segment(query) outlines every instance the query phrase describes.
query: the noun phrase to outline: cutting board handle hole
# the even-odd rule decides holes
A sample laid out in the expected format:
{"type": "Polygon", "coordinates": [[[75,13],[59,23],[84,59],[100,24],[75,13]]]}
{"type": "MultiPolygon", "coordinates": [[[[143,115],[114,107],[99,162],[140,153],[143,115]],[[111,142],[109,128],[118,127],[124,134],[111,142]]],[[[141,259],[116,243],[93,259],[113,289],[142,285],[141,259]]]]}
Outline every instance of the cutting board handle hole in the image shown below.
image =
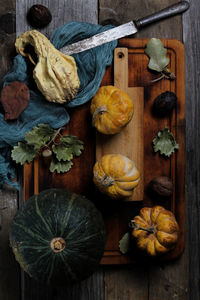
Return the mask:
{"type": "Polygon", "coordinates": [[[124,57],[124,53],[123,52],[119,52],[118,54],[118,58],[122,59],[124,57]]]}

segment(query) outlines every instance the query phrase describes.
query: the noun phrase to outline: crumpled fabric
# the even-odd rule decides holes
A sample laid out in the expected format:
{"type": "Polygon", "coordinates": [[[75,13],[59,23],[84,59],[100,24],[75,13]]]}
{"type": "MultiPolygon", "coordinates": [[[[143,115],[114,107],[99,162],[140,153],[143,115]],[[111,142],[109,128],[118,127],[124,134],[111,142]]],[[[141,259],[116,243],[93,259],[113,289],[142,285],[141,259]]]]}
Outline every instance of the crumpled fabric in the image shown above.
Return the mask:
{"type": "MultiPolygon", "coordinates": [[[[29,131],[35,126],[42,123],[47,124],[56,129],[65,125],[70,121],[70,117],[67,111],[67,107],[76,107],[90,101],[97,91],[100,85],[107,66],[111,65],[113,57],[113,51],[117,44],[117,40],[74,55],[76,61],[80,82],[80,86],[78,94],[70,103],[62,105],[48,102],[35,86],[32,83],[32,77],[27,66],[27,60],[20,55],[15,56],[13,67],[3,78],[3,87],[13,81],[22,81],[30,88],[30,103],[17,120],[9,121],[4,121],[4,111],[0,104],[0,189],[4,182],[19,189],[17,182],[13,181],[15,174],[15,165],[11,158],[11,149],[20,141],[24,141],[24,134],[29,131]]],[[[53,33],[50,39],[51,43],[58,49],[93,35],[111,28],[111,26],[104,26],[87,23],[77,22],[70,22],[56,29],[53,33]]]]}

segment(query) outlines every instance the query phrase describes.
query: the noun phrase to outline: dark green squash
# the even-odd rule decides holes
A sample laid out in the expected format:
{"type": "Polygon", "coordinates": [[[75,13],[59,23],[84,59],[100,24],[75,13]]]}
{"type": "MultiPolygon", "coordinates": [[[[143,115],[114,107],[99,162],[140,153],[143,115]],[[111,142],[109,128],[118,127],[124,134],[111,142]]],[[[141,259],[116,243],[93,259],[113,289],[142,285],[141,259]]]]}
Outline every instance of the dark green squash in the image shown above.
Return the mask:
{"type": "Polygon", "coordinates": [[[18,211],[12,222],[10,230],[10,242],[17,261],[19,262],[21,266],[31,277],[44,283],[58,285],[68,284],[82,280],[91,275],[96,269],[103,254],[105,243],[105,229],[103,219],[100,212],[96,208],[93,203],[84,197],[67,191],[63,189],[48,189],[31,198],[27,201],[22,209],[18,211]]]}

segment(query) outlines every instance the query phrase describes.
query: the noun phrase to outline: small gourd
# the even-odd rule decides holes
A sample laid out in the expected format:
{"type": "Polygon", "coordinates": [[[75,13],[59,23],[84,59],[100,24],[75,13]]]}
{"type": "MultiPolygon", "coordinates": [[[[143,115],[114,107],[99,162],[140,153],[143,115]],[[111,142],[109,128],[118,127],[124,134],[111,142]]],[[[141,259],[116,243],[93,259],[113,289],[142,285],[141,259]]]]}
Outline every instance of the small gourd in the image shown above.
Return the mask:
{"type": "Polygon", "coordinates": [[[154,206],[153,208],[147,207],[142,208],[138,216],[135,216],[133,220],[131,220],[130,226],[133,227],[132,236],[136,239],[138,248],[147,252],[151,256],[156,256],[160,254],[165,253],[174,248],[177,242],[179,233],[179,226],[175,218],[174,214],[170,211],[161,206],[154,206]]]}
{"type": "Polygon", "coordinates": [[[111,197],[111,198],[118,199],[131,196],[135,187],[139,184],[139,172],[135,166],[134,162],[125,156],[118,154],[107,154],[102,157],[100,161],[96,162],[94,166],[93,173],[94,175],[93,180],[98,189],[103,193],[104,193],[111,197]]]}
{"type": "Polygon", "coordinates": [[[99,88],[97,93],[93,98],[91,104],[90,110],[93,117],[93,124],[98,131],[104,134],[115,134],[121,131],[124,126],[128,124],[131,119],[133,115],[134,108],[133,103],[129,96],[125,92],[114,86],[103,86],[99,88]]]}
{"type": "Polygon", "coordinates": [[[37,86],[40,91],[48,101],[62,104],[66,102],[70,102],[76,95],[78,91],[80,85],[80,81],[78,76],[76,63],[75,59],[71,56],[65,55],[56,49],[53,45],[43,34],[36,30],[30,30],[19,35],[15,43],[16,51],[23,56],[28,57],[35,66],[33,73],[33,77],[35,81],[37,86]],[[34,50],[34,54],[31,53],[32,46],[34,50]],[[32,56],[36,54],[35,62],[32,56]]]}

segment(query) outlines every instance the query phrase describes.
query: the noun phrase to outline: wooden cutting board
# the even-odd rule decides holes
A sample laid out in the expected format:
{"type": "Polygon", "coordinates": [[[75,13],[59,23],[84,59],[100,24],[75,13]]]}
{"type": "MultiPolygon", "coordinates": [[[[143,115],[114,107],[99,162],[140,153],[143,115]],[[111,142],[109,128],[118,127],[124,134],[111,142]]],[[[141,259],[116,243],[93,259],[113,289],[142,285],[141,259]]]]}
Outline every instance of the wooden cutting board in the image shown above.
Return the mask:
{"type": "Polygon", "coordinates": [[[128,87],[128,68],[128,48],[116,48],[114,54],[114,86],[118,87],[129,95],[133,103],[134,107],[134,114],[131,120],[128,124],[120,133],[113,135],[104,135],[97,132],[96,135],[96,160],[99,161],[103,155],[108,154],[121,154],[127,157],[133,161],[139,171],[140,175],[140,180],[138,186],[134,190],[132,196],[125,199],[125,201],[142,201],[144,197],[144,180],[143,176],[144,152],[144,134],[143,130],[144,118],[144,87],[128,87]]]}
{"type": "Polygon", "coordinates": [[[178,257],[182,252],[184,248],[185,192],[185,78],[185,60],[183,44],[176,40],[162,40],[168,51],[171,71],[177,75],[174,81],[163,79],[155,83],[151,83],[152,79],[156,79],[159,75],[149,71],[147,67],[149,59],[144,53],[148,39],[133,39],[120,39],[115,55],[115,62],[107,69],[101,85],[115,85],[127,91],[135,103],[135,113],[133,119],[121,136],[117,136],[112,140],[99,136],[91,125],[92,119],[89,111],[90,103],[69,111],[71,119],[64,132],[78,136],[77,137],[84,142],[84,150],[82,155],[74,160],[74,164],[70,172],[63,174],[51,174],[43,159],[39,158],[32,163],[24,166],[24,201],[34,194],[50,187],[65,188],[71,191],[82,194],[91,199],[102,212],[105,221],[107,232],[107,241],[104,255],[101,261],[102,264],[127,264],[146,259],[144,255],[135,247],[130,255],[122,255],[118,246],[120,238],[129,230],[128,223],[139,211],[143,206],[161,205],[170,210],[175,214],[180,227],[180,235],[176,247],[170,252],[158,259],[169,260],[178,257]],[[96,190],[92,181],[93,173],[93,166],[96,160],[109,151],[116,151],[120,151],[134,159],[135,164],[139,166],[142,180],[130,201],[114,201],[102,195],[96,190]],[[167,159],[153,152],[152,141],[155,135],[166,126],[170,129],[179,145],[179,150],[167,159]],[[161,93],[167,91],[171,91],[177,94],[178,104],[170,117],[156,118],[152,112],[152,105],[155,98],[161,93]],[[149,192],[148,186],[153,177],[164,175],[170,177],[173,182],[173,195],[167,199],[155,199],[149,192]]]}

